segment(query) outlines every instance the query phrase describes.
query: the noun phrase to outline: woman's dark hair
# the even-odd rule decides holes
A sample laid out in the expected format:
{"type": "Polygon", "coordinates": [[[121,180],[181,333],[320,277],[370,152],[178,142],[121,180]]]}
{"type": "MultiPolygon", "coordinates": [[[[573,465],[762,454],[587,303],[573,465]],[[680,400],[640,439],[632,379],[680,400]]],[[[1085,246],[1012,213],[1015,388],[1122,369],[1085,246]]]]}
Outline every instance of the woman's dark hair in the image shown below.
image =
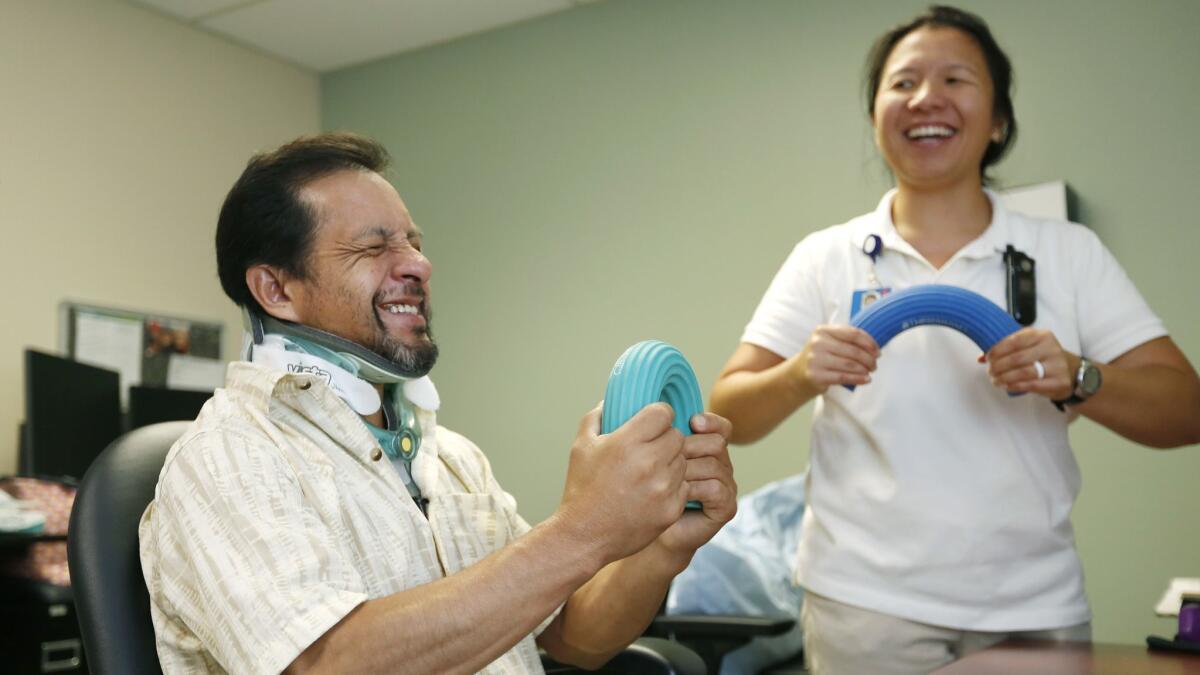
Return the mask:
{"type": "Polygon", "coordinates": [[[238,305],[254,308],[259,307],[245,282],[245,270],[259,264],[267,264],[281,269],[298,278],[308,278],[308,263],[317,217],[310,205],[300,198],[301,189],[313,181],[341,170],[367,170],[380,173],[388,166],[389,158],[386,149],[375,141],[352,133],[336,132],[301,137],[271,152],[254,155],[228,194],[221,209],[216,234],[216,248],[219,279],[226,294],[238,305]]]}
{"type": "Polygon", "coordinates": [[[985,21],[975,14],[949,6],[932,5],[926,11],[906,23],[889,30],[875,42],[868,55],[864,80],[868,115],[873,119],[875,96],[878,90],[886,62],[897,43],[911,32],[924,27],[951,28],[961,31],[974,39],[983,53],[994,88],[993,116],[1004,121],[1003,138],[998,142],[990,142],[980,163],[980,174],[987,183],[986,169],[1001,160],[1016,140],[1017,128],[1012,99],[1013,75],[1010,61],[993,37],[985,21]]]}

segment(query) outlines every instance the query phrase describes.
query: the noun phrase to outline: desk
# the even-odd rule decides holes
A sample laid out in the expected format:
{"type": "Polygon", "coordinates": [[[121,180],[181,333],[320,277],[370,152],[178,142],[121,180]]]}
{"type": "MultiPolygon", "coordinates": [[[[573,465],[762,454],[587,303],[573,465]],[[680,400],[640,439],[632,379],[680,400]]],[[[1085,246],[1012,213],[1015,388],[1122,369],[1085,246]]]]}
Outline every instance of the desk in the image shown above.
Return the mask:
{"type": "Polygon", "coordinates": [[[0,533],[0,550],[5,550],[20,549],[41,542],[66,541],[67,535],[63,534],[59,535],[54,534],[28,533],[0,533]]]}
{"type": "Polygon", "coordinates": [[[19,587],[27,579],[36,579],[61,586],[69,586],[70,582],[67,559],[66,544],[67,536],[63,534],[22,533],[0,533],[0,587],[8,588],[15,581],[19,587]]]}
{"type": "Polygon", "coordinates": [[[935,671],[935,675],[1200,675],[1200,655],[1148,650],[1145,646],[1092,643],[1007,642],[975,653],[935,671]]]}

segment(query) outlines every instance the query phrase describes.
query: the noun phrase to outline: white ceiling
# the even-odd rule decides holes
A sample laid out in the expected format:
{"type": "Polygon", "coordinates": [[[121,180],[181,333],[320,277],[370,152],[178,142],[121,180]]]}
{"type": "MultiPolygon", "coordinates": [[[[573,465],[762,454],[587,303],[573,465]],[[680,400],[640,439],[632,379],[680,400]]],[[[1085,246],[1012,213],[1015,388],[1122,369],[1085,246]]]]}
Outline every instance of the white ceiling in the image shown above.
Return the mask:
{"type": "Polygon", "coordinates": [[[129,0],[134,3],[166,13],[193,26],[223,35],[233,40],[319,72],[323,72],[497,28],[596,1],[592,0],[129,0]]]}

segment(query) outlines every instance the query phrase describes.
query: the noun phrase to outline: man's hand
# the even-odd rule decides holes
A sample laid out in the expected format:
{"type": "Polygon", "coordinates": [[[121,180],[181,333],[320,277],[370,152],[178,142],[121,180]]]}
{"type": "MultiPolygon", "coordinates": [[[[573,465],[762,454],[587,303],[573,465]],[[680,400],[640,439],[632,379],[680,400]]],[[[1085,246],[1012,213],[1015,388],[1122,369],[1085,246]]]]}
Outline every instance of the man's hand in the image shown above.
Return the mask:
{"type": "Polygon", "coordinates": [[[692,489],[685,477],[689,464],[684,455],[684,436],[672,427],[673,411],[666,403],[655,403],[641,410],[625,424],[610,434],[599,434],[602,407],[595,408],[584,417],[572,448],[565,489],[558,513],[580,525],[588,538],[600,544],[604,563],[624,558],[644,548],[680,517],[692,489]]]}
{"type": "Polygon", "coordinates": [[[1074,376],[1079,366],[1079,357],[1064,350],[1053,333],[1047,330],[1026,327],[1001,340],[986,354],[980,357],[980,362],[987,362],[989,375],[996,386],[1014,393],[1035,393],[1053,400],[1062,400],[1070,397],[1074,389],[1074,376]]]}
{"type": "Polygon", "coordinates": [[[737,489],[727,445],[732,429],[731,422],[711,412],[693,416],[690,422],[694,435],[685,438],[683,451],[686,458],[686,473],[687,499],[701,502],[702,511],[687,511],[654,542],[682,562],[680,569],[686,566],[695,550],[711,539],[722,526],[735,516],[737,509],[737,489]]]}
{"type": "Polygon", "coordinates": [[[732,424],[711,412],[695,416],[689,421],[694,434],[686,437],[671,427],[673,412],[667,404],[658,403],[648,406],[610,435],[598,435],[600,409],[594,410],[584,418],[568,467],[568,486],[561,506],[552,518],[560,522],[578,519],[593,541],[607,541],[608,556],[595,576],[572,594],[558,616],[538,638],[538,644],[558,660],[595,669],[643,631],[663,601],[671,580],[689,563],[695,550],[709,539],[736,513],[736,490],[726,444],[732,424]],[[683,511],[689,498],[701,502],[704,511],[683,511]]]}

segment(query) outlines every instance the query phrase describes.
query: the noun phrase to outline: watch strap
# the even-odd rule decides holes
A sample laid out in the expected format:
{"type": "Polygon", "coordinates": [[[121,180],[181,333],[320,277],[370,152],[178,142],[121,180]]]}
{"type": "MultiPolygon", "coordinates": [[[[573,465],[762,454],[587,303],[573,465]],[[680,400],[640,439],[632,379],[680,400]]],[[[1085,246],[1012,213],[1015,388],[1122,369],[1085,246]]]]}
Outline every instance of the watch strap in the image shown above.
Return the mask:
{"type": "Polygon", "coordinates": [[[1059,411],[1064,412],[1066,411],[1066,406],[1075,405],[1084,401],[1085,399],[1073,393],[1072,395],[1065,399],[1051,401],[1059,411]]]}
{"type": "Polygon", "coordinates": [[[1056,408],[1061,411],[1065,412],[1067,406],[1075,405],[1087,400],[1088,396],[1082,396],[1081,393],[1085,374],[1089,368],[1095,368],[1094,364],[1086,358],[1081,357],[1079,366],[1076,371],[1073,377],[1073,389],[1071,395],[1064,399],[1052,401],[1056,408]]]}

